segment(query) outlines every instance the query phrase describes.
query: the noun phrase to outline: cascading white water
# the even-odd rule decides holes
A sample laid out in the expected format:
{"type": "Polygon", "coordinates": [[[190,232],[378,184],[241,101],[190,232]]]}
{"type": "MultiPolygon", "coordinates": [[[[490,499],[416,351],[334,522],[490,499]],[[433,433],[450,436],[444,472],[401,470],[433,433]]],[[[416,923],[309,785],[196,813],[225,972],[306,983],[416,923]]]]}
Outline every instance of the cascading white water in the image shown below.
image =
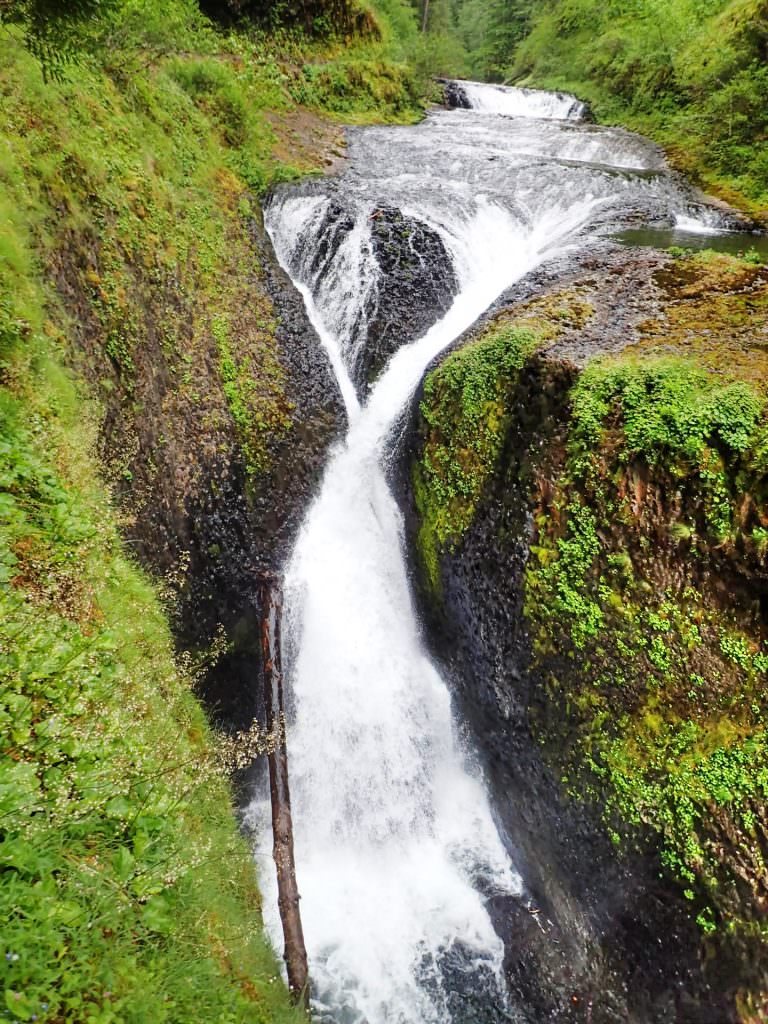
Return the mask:
{"type": "MultiPolygon", "coordinates": [[[[471,111],[439,113],[417,128],[366,130],[353,136],[351,165],[342,180],[279,193],[267,209],[267,225],[279,258],[305,296],[306,307],[335,368],[350,420],[346,438],[333,452],[318,496],[311,507],[285,574],[286,618],[283,631],[292,705],[288,736],[299,887],[317,1014],[338,1024],[483,1024],[516,1018],[505,1002],[502,968],[503,949],[485,905],[490,895],[519,892],[520,881],[497,831],[482,778],[458,737],[448,690],[424,648],[409,588],[400,512],[385,477],[390,437],[429,361],[472,324],[502,291],[543,260],[572,243],[586,225],[638,205],[686,209],[678,188],[663,176],[617,174],[591,162],[598,144],[603,163],[630,150],[635,166],[658,168],[656,149],[616,132],[585,136],[583,169],[578,167],[578,140],[570,137],[569,164],[557,158],[562,136],[557,124],[524,131],[506,118],[474,118],[471,111]],[[348,372],[356,349],[365,342],[364,308],[381,281],[371,241],[371,222],[383,205],[396,207],[440,236],[454,265],[459,290],[448,312],[420,338],[407,338],[362,401],[348,372]],[[462,1003],[462,989],[474,991],[474,1010],[462,1003]]],[[[265,802],[257,798],[252,811],[260,823],[268,924],[277,945],[280,940],[265,802]]]]}
{"type": "Polygon", "coordinates": [[[692,216],[686,213],[679,213],[675,219],[675,228],[682,232],[701,235],[715,235],[719,233],[727,233],[727,228],[721,227],[722,218],[717,211],[699,211],[697,216],[692,216]]]}
{"type": "Polygon", "coordinates": [[[577,120],[583,117],[586,111],[586,105],[570,94],[514,87],[497,86],[467,81],[462,81],[459,86],[472,109],[487,113],[508,116],[548,119],[577,120]]]}

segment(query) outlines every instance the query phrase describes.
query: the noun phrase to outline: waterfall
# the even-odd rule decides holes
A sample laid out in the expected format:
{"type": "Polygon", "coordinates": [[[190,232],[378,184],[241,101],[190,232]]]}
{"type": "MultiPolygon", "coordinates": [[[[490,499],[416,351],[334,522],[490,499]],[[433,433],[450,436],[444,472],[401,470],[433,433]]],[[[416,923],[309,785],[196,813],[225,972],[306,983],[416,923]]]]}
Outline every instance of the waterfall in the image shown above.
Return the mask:
{"type": "Polygon", "coordinates": [[[587,108],[585,104],[570,94],[514,87],[494,86],[468,81],[464,81],[454,84],[463,94],[469,108],[487,113],[507,116],[565,120],[579,120],[585,116],[587,108]]]}
{"type": "MultiPolygon", "coordinates": [[[[585,239],[598,225],[641,210],[672,222],[692,201],[664,171],[656,148],[626,133],[584,127],[579,135],[566,123],[516,120],[463,110],[434,113],[422,126],[352,131],[350,165],[342,178],[279,190],[268,206],[265,220],[279,259],[303,294],[310,317],[333,364],[348,413],[348,433],[332,453],[319,491],[308,513],[285,573],[285,658],[291,701],[288,737],[298,876],[317,1018],[341,1024],[459,1024],[516,1020],[503,992],[503,948],[486,908],[490,897],[520,893],[521,882],[497,829],[481,773],[458,731],[447,686],[424,646],[409,585],[401,515],[386,476],[392,435],[430,360],[468,328],[503,291],[540,263],[585,239]],[[370,232],[380,210],[392,207],[439,236],[452,263],[456,290],[451,306],[420,338],[408,335],[409,310],[392,310],[403,341],[369,391],[357,386],[349,370],[366,337],[366,310],[378,301],[383,283],[370,232]]],[[[518,102],[531,116],[576,116],[573,98],[460,83],[481,111],[518,102]]],[[[266,921],[276,944],[280,943],[266,803],[257,797],[251,810],[259,824],[266,921]]]]}

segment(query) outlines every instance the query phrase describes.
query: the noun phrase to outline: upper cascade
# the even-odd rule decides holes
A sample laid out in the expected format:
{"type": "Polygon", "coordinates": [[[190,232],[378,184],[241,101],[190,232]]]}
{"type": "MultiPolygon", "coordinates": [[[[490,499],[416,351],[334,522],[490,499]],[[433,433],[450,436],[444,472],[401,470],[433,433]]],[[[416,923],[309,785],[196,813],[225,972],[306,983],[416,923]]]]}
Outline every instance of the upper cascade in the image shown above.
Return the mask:
{"type": "Polygon", "coordinates": [[[448,105],[501,115],[542,119],[579,121],[584,119],[587,113],[587,106],[571,94],[513,87],[467,81],[450,80],[445,82],[445,94],[448,105]]]}

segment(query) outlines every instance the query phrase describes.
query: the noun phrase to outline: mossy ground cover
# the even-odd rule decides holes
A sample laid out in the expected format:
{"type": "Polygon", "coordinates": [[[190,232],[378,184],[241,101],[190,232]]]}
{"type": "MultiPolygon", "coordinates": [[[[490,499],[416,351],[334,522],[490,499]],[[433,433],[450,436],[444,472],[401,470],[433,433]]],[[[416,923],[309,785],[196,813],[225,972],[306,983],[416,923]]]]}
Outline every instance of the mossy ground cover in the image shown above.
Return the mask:
{"type": "Polygon", "coordinates": [[[439,556],[442,551],[453,549],[472,522],[486,485],[497,466],[513,412],[504,401],[527,358],[540,347],[554,340],[563,326],[577,326],[590,316],[591,307],[578,293],[567,290],[551,298],[535,299],[512,314],[501,314],[474,340],[450,353],[437,370],[426,378],[420,409],[424,426],[424,455],[414,466],[413,482],[415,498],[420,517],[419,550],[430,586],[437,592],[440,586],[439,556]]]}
{"type": "MultiPolygon", "coordinates": [[[[725,572],[729,556],[757,576],[765,571],[766,480],[762,454],[766,432],[764,398],[745,382],[723,383],[690,362],[653,358],[592,364],[575,385],[568,457],[549,508],[538,508],[537,533],[526,581],[526,612],[534,631],[534,661],[543,671],[554,700],[567,702],[571,748],[562,765],[574,793],[607,795],[606,818],[618,843],[634,838],[618,822],[649,825],[660,837],[663,863],[684,885],[704,928],[747,926],[736,918],[761,902],[767,879],[761,853],[768,782],[764,688],[768,659],[759,619],[737,591],[725,598],[712,583],[712,573],[725,572]]],[[[545,743],[563,744],[551,722],[545,743]]]]}
{"type": "Polygon", "coordinates": [[[419,549],[430,585],[437,591],[440,581],[439,556],[441,550],[451,549],[471,523],[486,483],[496,464],[507,430],[509,417],[503,401],[512,376],[516,376],[537,341],[534,333],[510,326],[498,326],[480,339],[450,354],[437,372],[426,379],[421,410],[426,429],[426,444],[423,458],[415,466],[413,479],[416,504],[420,514],[419,549]]]}
{"type": "MultiPolygon", "coordinates": [[[[703,933],[763,951],[767,940],[762,915],[768,890],[766,810],[768,803],[768,746],[765,691],[768,653],[760,599],[768,569],[768,422],[760,315],[765,269],[735,257],[679,255],[662,273],[667,296],[658,318],[642,326],[643,340],[620,355],[591,361],[571,389],[565,447],[545,457],[533,452],[534,534],[525,580],[525,614],[532,641],[532,666],[547,694],[532,726],[571,797],[597,806],[619,851],[636,844],[658,849],[665,869],[679,884],[703,933]]],[[[511,404],[520,367],[535,346],[529,334],[510,361],[490,330],[491,334],[451,355],[427,380],[423,400],[424,447],[414,472],[421,530],[418,540],[433,592],[439,593],[441,559],[458,549],[501,466],[498,460],[517,413],[511,404]],[[463,388],[474,380],[477,363],[482,369],[481,402],[463,388]]]]}
{"type": "Polygon", "coordinates": [[[640,325],[638,341],[626,349],[627,355],[640,354],[673,355],[695,359],[699,366],[721,377],[746,381],[759,391],[764,391],[768,380],[768,268],[758,261],[742,259],[720,253],[706,252],[682,254],[668,267],[656,272],[655,281],[664,296],[661,314],[640,325]]]}

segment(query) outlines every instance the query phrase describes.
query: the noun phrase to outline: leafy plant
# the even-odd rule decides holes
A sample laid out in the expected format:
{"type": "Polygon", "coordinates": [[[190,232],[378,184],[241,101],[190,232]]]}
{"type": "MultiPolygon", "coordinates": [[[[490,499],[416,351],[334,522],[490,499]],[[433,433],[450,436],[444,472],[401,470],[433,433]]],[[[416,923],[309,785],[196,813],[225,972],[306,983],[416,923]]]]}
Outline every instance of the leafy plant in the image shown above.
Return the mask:
{"type": "Polygon", "coordinates": [[[115,9],[120,0],[4,0],[0,5],[0,23],[20,25],[29,48],[40,61],[45,77],[61,80],[66,65],[82,58],[88,51],[92,38],[91,29],[95,19],[105,17],[115,9]]]}

